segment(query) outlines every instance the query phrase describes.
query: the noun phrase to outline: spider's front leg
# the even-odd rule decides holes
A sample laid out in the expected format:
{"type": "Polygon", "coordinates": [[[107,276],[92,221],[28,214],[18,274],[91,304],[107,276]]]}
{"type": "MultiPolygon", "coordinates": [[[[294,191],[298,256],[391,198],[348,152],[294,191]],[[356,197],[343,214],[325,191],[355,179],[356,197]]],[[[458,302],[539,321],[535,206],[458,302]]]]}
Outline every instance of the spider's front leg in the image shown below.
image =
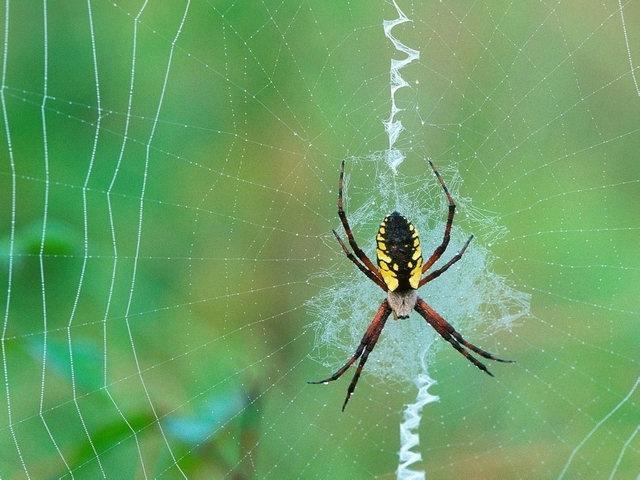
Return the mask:
{"type": "Polygon", "coordinates": [[[360,358],[359,364],[352,380],[348,388],[346,397],[342,407],[343,412],[350,398],[354,391],[362,371],[370,353],[373,349],[384,327],[386,321],[392,311],[387,300],[384,300],[369,325],[362,339],[353,356],[339,369],[331,376],[323,380],[317,381],[309,381],[308,384],[324,384],[336,380],[341,377],[358,358],[360,358]]]}
{"type": "Polygon", "coordinates": [[[429,159],[429,164],[431,167],[447,198],[448,206],[448,214],[443,237],[441,244],[437,247],[432,254],[422,266],[422,273],[424,273],[440,258],[448,246],[450,239],[450,233],[452,228],[456,207],[456,205],[444,181],[432,162],[429,159]]]}
{"type": "MultiPolygon", "coordinates": [[[[371,274],[378,279],[379,283],[383,281],[378,272],[378,270],[365,253],[358,245],[352,231],[347,217],[344,208],[343,192],[344,188],[344,174],[345,162],[344,159],[341,163],[338,188],[338,197],[337,201],[338,215],[345,231],[350,246],[357,257],[371,274]]],[[[336,233],[334,232],[342,246],[342,242],[336,233]]],[[[343,246],[343,250],[347,252],[346,247],[343,246]]]]}

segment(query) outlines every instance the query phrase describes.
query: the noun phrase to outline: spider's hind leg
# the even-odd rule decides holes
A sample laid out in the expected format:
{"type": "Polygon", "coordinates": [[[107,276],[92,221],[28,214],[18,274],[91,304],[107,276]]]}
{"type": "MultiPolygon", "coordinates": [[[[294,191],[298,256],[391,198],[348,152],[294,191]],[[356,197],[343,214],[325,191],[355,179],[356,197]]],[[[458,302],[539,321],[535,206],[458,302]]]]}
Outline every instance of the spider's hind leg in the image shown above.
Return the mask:
{"type": "Polygon", "coordinates": [[[346,398],[342,408],[343,411],[356,386],[361,373],[367,360],[368,356],[373,349],[392,310],[387,300],[384,300],[369,325],[360,343],[353,356],[339,369],[331,376],[323,380],[317,381],[309,381],[308,384],[324,384],[336,380],[341,377],[358,358],[360,358],[360,362],[348,389],[346,398]]]}
{"type": "Polygon", "coordinates": [[[508,360],[499,358],[492,354],[484,350],[465,340],[452,326],[450,334],[460,343],[469,349],[475,352],[481,356],[485,358],[504,363],[515,363],[515,360],[508,360]]]}
{"type": "Polygon", "coordinates": [[[361,340],[361,342],[353,356],[339,369],[335,373],[329,377],[323,380],[315,381],[308,381],[307,384],[326,384],[339,378],[344,374],[357,359],[361,356],[364,349],[366,345],[361,340]]]}
{"type": "Polygon", "coordinates": [[[467,341],[443,318],[422,299],[418,298],[415,309],[436,331],[458,351],[477,367],[489,375],[493,376],[483,363],[479,361],[463,348],[463,346],[477,353],[485,358],[500,362],[511,363],[514,361],[501,359],[490,353],[483,350],[467,341]]]}

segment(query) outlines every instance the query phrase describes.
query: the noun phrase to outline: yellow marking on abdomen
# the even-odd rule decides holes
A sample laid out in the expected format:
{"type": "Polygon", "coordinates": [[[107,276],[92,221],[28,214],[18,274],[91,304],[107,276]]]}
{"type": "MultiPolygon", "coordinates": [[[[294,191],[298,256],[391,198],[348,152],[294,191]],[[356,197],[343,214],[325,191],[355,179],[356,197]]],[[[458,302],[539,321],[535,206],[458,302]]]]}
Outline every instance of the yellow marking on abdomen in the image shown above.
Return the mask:
{"type": "Polygon", "coordinates": [[[391,263],[392,261],[391,257],[386,254],[382,250],[378,249],[377,248],[376,252],[378,259],[387,263],[391,263]]]}
{"type": "Polygon", "coordinates": [[[385,283],[390,291],[393,291],[397,289],[399,285],[399,282],[395,275],[392,271],[382,269],[380,272],[382,276],[385,283]]]}
{"type": "MultiPolygon", "coordinates": [[[[419,285],[422,275],[422,268],[423,260],[421,254],[421,249],[417,235],[414,241],[415,250],[412,256],[412,260],[416,261],[415,267],[411,271],[409,279],[409,283],[412,288],[417,289],[419,285]]],[[[409,262],[409,269],[413,266],[411,262],[409,262]]]]}
{"type": "Polygon", "coordinates": [[[409,282],[412,288],[417,289],[419,286],[420,279],[422,274],[421,263],[420,263],[412,270],[410,275],[409,282]]]}

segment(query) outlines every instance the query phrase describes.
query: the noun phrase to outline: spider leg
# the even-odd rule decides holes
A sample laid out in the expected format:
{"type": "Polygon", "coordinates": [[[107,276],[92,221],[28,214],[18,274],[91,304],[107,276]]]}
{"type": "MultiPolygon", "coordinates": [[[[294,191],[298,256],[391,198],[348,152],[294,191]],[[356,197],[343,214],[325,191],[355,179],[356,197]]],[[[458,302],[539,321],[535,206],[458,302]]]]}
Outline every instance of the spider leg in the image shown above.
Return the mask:
{"type": "Polygon", "coordinates": [[[369,354],[373,349],[375,345],[376,338],[370,347],[365,348],[353,378],[348,388],[346,397],[342,406],[342,411],[344,411],[348,402],[350,399],[354,391],[362,371],[367,360],[369,354]]]}
{"type": "Polygon", "coordinates": [[[372,263],[363,250],[358,246],[351,229],[344,209],[343,195],[344,175],[345,161],[343,160],[341,163],[338,191],[339,189],[337,204],[338,210],[338,214],[348,239],[348,241],[355,254],[373,275],[379,278],[380,282],[383,282],[379,275],[377,267],[372,263]]]}
{"type": "Polygon", "coordinates": [[[450,267],[462,258],[462,257],[470,243],[473,238],[473,235],[471,235],[462,248],[455,256],[439,269],[435,270],[425,277],[420,280],[419,287],[420,287],[431,281],[439,276],[443,273],[450,267]]]}
{"type": "Polygon", "coordinates": [[[422,317],[448,342],[459,352],[469,360],[473,364],[481,370],[493,377],[493,375],[484,364],[479,361],[464,349],[456,339],[452,335],[439,319],[431,315],[429,311],[420,304],[425,302],[419,300],[415,308],[422,317]]]}
{"type": "MultiPolygon", "coordinates": [[[[387,304],[388,312],[382,316],[379,322],[379,325],[371,335],[369,341],[365,347],[358,366],[350,384],[348,388],[346,397],[342,406],[342,411],[344,411],[348,402],[350,399],[355,389],[361,374],[369,355],[373,350],[391,310],[387,304]]],[[[382,303],[388,303],[386,301],[382,303]]]]}
{"type": "Polygon", "coordinates": [[[371,280],[379,286],[385,291],[387,291],[387,285],[382,281],[368,269],[357,260],[353,254],[349,251],[347,247],[334,229],[332,231],[339,243],[343,251],[350,260],[371,280]]]}
{"type": "Polygon", "coordinates": [[[485,358],[504,363],[513,363],[513,361],[501,359],[467,341],[442,317],[422,299],[418,298],[415,309],[439,334],[472,363],[480,369],[493,376],[486,366],[479,361],[465,350],[462,345],[473,351],[485,358]]]}
{"type": "Polygon", "coordinates": [[[343,412],[347,403],[355,388],[363,368],[367,360],[368,356],[373,349],[384,327],[385,323],[391,312],[388,301],[384,300],[369,325],[354,355],[339,369],[332,376],[320,381],[309,381],[308,384],[324,384],[335,380],[341,377],[358,358],[360,358],[360,362],[348,390],[347,397],[342,408],[343,412]]]}
{"type": "Polygon", "coordinates": [[[429,163],[445,193],[448,201],[448,217],[442,242],[434,251],[427,261],[423,264],[422,273],[424,273],[440,258],[446,249],[450,239],[450,234],[455,213],[456,205],[446,186],[444,181],[432,162],[429,159],[429,163]]]}
{"type": "Polygon", "coordinates": [[[360,356],[361,356],[366,344],[364,343],[365,339],[363,338],[355,353],[349,359],[345,364],[332,375],[324,380],[314,381],[308,381],[307,384],[325,384],[336,380],[341,377],[360,356]]]}

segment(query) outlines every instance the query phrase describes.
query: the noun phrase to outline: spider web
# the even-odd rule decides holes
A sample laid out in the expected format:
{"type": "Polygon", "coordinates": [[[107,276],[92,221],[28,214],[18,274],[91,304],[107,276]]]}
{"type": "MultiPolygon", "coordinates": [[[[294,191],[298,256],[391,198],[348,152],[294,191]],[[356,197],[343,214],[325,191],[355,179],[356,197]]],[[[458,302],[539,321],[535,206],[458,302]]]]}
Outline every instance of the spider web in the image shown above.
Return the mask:
{"type": "Polygon", "coordinates": [[[382,22],[398,16],[393,2],[325,2],[105,1],[28,3],[4,0],[2,11],[0,218],[2,296],[0,478],[395,478],[405,404],[413,404],[425,371],[436,383],[427,389],[440,400],[423,406],[418,449],[428,478],[636,478],[640,472],[638,334],[639,257],[637,244],[640,171],[635,158],[640,145],[639,4],[621,0],[584,6],[575,2],[399,2],[409,21],[393,27],[393,37],[421,54],[400,73],[408,85],[394,92],[398,112],[390,117],[390,60],[404,58],[385,35],[382,22]],[[335,204],[339,162],[347,159],[347,211],[360,244],[370,253],[377,224],[391,209],[400,208],[419,228],[426,253],[439,240],[447,213],[442,194],[424,159],[435,161],[459,203],[448,260],[472,232],[476,236],[462,261],[421,292],[467,339],[518,363],[491,366],[495,379],[480,373],[417,318],[388,323],[345,413],[339,413],[348,378],[323,387],[305,383],[328,374],[353,350],[382,297],[345,258],[330,231],[338,226],[335,204]]]}

